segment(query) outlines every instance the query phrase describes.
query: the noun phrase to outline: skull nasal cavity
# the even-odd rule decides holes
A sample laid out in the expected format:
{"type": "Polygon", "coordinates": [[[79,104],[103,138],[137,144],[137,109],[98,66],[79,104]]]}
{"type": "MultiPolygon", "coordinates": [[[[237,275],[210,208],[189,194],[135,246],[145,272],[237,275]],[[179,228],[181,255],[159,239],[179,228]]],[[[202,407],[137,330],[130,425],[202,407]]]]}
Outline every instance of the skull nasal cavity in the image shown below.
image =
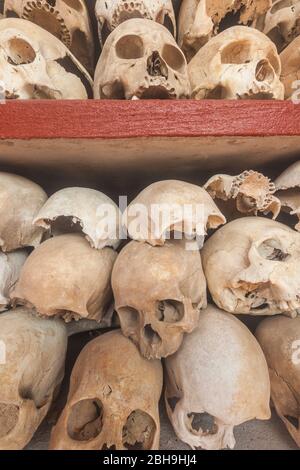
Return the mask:
{"type": "Polygon", "coordinates": [[[248,63],[252,60],[252,56],[251,45],[248,41],[235,41],[226,46],[221,52],[221,62],[224,64],[243,64],[248,63]]]}
{"type": "Polygon", "coordinates": [[[218,432],[218,428],[216,424],[215,425],[215,420],[213,416],[209,414],[204,412],[205,413],[190,413],[189,412],[188,417],[190,421],[192,431],[196,431],[198,433],[200,432],[207,435],[207,434],[211,434],[212,435],[217,433],[218,432]]]}
{"type": "Polygon", "coordinates": [[[35,51],[29,43],[23,39],[19,38],[12,38],[4,44],[4,49],[6,50],[8,61],[11,65],[22,65],[31,63],[35,60],[36,56],[35,51]]]}
{"type": "Polygon", "coordinates": [[[152,448],[152,446],[156,431],[156,425],[154,421],[151,416],[144,412],[140,410],[136,410],[131,413],[127,419],[126,423],[123,428],[122,435],[123,444],[126,449],[133,450],[148,450],[152,448]]]}
{"type": "Polygon", "coordinates": [[[258,249],[260,256],[268,260],[275,261],[286,261],[289,257],[290,259],[290,254],[285,252],[282,247],[280,241],[275,239],[268,239],[261,243],[258,249]]]}
{"type": "Polygon", "coordinates": [[[101,402],[97,399],[86,399],[78,402],[72,407],[68,420],[67,429],[69,436],[73,439],[77,441],[88,441],[97,437],[100,433],[102,429],[103,425],[102,419],[103,415],[103,407],[101,402]]]}
{"type": "Polygon", "coordinates": [[[153,330],[153,329],[150,324],[146,324],[144,328],[144,335],[146,340],[152,345],[161,343],[161,339],[157,332],[153,330]]]}
{"type": "Polygon", "coordinates": [[[147,70],[150,76],[162,76],[166,78],[167,80],[168,76],[168,71],[167,67],[161,58],[158,52],[154,51],[148,59],[147,62],[147,70]]]}
{"type": "Polygon", "coordinates": [[[156,314],[157,319],[164,322],[169,323],[175,323],[182,320],[184,316],[184,306],[181,302],[174,300],[164,300],[157,303],[156,314]]]}
{"type": "Polygon", "coordinates": [[[0,403],[0,438],[1,438],[5,437],[8,433],[12,431],[16,425],[18,421],[19,415],[19,407],[15,405],[12,404],[0,403]]]}

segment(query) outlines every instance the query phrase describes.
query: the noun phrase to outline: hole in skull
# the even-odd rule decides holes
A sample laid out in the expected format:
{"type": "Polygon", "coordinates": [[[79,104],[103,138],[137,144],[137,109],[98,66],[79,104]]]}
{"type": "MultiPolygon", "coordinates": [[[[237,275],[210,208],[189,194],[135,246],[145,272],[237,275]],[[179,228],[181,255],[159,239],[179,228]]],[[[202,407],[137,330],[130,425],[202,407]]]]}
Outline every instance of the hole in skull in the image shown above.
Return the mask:
{"type": "Polygon", "coordinates": [[[285,261],[290,258],[290,254],[285,252],[282,247],[280,241],[276,239],[268,239],[263,242],[262,242],[258,248],[258,253],[264,258],[268,260],[275,261],[285,261]]]}
{"type": "Polygon", "coordinates": [[[51,225],[51,233],[56,236],[57,235],[68,233],[82,233],[82,227],[79,220],[71,216],[60,216],[55,219],[51,221],[51,220],[47,219],[46,221],[47,225],[51,225]]]}
{"type": "Polygon", "coordinates": [[[136,35],[125,35],[119,39],[115,47],[116,55],[121,59],[127,60],[134,59],[138,59],[143,57],[144,53],[144,47],[142,39],[136,35]]]}
{"type": "MultiPolygon", "coordinates": [[[[240,24],[240,15],[244,7],[241,7],[241,8],[234,12],[235,11],[228,12],[221,20],[218,27],[218,31],[219,33],[233,26],[240,24]]],[[[249,25],[251,24],[249,21],[249,25]]]]}
{"type": "Polygon", "coordinates": [[[203,413],[195,413],[193,412],[188,414],[188,417],[190,421],[191,429],[192,431],[196,431],[196,434],[200,432],[206,435],[213,435],[217,433],[218,432],[218,428],[216,424],[215,423],[215,418],[211,415],[205,412],[203,413]]]}
{"type": "Polygon", "coordinates": [[[152,446],[154,439],[156,431],[156,425],[152,417],[146,413],[140,410],[136,410],[131,413],[127,419],[126,423],[123,428],[122,435],[122,439],[124,447],[129,450],[150,450],[152,446]]]}
{"type": "Polygon", "coordinates": [[[18,421],[19,415],[19,407],[15,405],[12,404],[0,403],[0,438],[4,437],[12,431],[16,425],[18,421]]]}
{"type": "Polygon", "coordinates": [[[125,328],[126,326],[126,330],[130,330],[135,331],[139,325],[139,312],[135,309],[133,307],[125,306],[127,307],[122,307],[118,308],[118,314],[120,318],[121,323],[125,328]]]}
{"type": "Polygon", "coordinates": [[[263,60],[259,61],[256,67],[255,76],[258,81],[265,81],[271,84],[274,80],[275,76],[274,72],[271,66],[267,60],[263,60]]]}
{"type": "Polygon", "coordinates": [[[300,422],[298,418],[288,415],[285,415],[285,417],[295,428],[300,430],[300,422]]]}
{"type": "Polygon", "coordinates": [[[80,401],[73,406],[70,412],[68,420],[67,429],[69,436],[73,439],[77,441],[88,441],[97,437],[100,433],[102,429],[103,425],[102,419],[103,415],[103,410],[102,403],[97,399],[86,399],[80,401]]]}
{"type": "Polygon", "coordinates": [[[158,333],[154,330],[153,329],[150,324],[146,324],[144,328],[144,336],[148,343],[155,345],[161,343],[161,338],[158,333]]]}
{"type": "Polygon", "coordinates": [[[178,71],[182,71],[185,67],[186,62],[184,57],[181,51],[176,47],[170,44],[165,44],[162,51],[162,57],[163,59],[171,69],[178,71]]]}
{"type": "Polygon", "coordinates": [[[174,323],[178,322],[182,320],[185,312],[183,303],[176,300],[168,299],[157,302],[156,307],[156,316],[158,320],[168,323],[174,323]]]}
{"type": "Polygon", "coordinates": [[[82,11],[82,5],[79,0],[63,0],[63,2],[71,8],[72,8],[77,11],[80,12],[82,11]]]}
{"type": "Polygon", "coordinates": [[[180,398],[176,397],[169,397],[171,398],[167,398],[167,401],[170,408],[173,413],[177,404],[180,400],[180,398]]]}
{"type": "Polygon", "coordinates": [[[7,53],[7,58],[8,62],[12,65],[22,65],[31,63],[35,60],[36,56],[35,51],[29,43],[23,39],[15,37],[7,41],[4,47],[7,53]]]}
{"type": "Polygon", "coordinates": [[[224,64],[244,64],[249,63],[252,59],[252,53],[250,41],[242,40],[240,41],[236,41],[232,42],[224,48],[221,52],[221,62],[224,64]]]}

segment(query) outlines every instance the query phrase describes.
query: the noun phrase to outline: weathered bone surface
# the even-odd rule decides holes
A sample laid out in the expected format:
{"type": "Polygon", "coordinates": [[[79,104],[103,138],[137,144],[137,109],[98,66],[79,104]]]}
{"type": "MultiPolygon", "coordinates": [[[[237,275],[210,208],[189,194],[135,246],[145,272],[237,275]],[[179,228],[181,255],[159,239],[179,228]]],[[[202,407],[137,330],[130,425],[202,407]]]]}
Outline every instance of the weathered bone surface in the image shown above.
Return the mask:
{"type": "Polygon", "coordinates": [[[162,25],[147,19],[132,19],[122,23],[110,34],[105,44],[95,71],[94,97],[104,99],[179,99],[190,98],[190,86],[188,77],[186,60],[170,32],[162,25]]]}
{"type": "Polygon", "coordinates": [[[204,46],[198,52],[189,63],[188,68],[191,85],[192,98],[199,99],[284,99],[284,87],[280,80],[281,67],[280,60],[276,47],[268,37],[256,29],[243,26],[235,26],[224,31],[212,39],[204,46]]]}
{"type": "Polygon", "coordinates": [[[226,219],[217,207],[207,191],[199,186],[191,184],[186,182],[174,180],[167,180],[154,183],[144,189],[130,204],[124,213],[123,218],[123,223],[129,234],[130,238],[140,241],[145,241],[153,245],[163,245],[170,232],[176,232],[190,239],[196,239],[202,246],[207,229],[214,229],[225,223],[226,219]]]}
{"type": "Polygon", "coordinates": [[[105,314],[112,300],[110,281],[112,268],[117,255],[112,249],[107,247],[100,250],[92,249],[85,238],[78,234],[68,234],[55,237],[44,242],[28,257],[24,265],[18,282],[11,295],[13,303],[34,307],[38,314],[44,316],[61,316],[65,321],[78,320],[82,318],[100,321],[105,314]]]}
{"type": "Polygon", "coordinates": [[[300,448],[300,343],[300,317],[291,319],[281,316],[279,317],[269,318],[260,323],[256,332],[256,336],[263,350],[268,364],[271,383],[271,394],[272,400],[277,412],[290,434],[300,448]]]}
{"type": "Polygon", "coordinates": [[[257,19],[268,10],[273,0],[183,0],[181,6],[179,17],[179,45],[183,50],[189,60],[193,57],[202,46],[207,43],[209,39],[221,32],[228,27],[240,24],[247,26],[251,24],[255,24],[257,19]]]}
{"type": "Polygon", "coordinates": [[[83,99],[92,98],[93,83],[91,78],[86,70],[61,41],[47,31],[32,23],[23,19],[8,18],[0,20],[0,67],[1,99],[83,99]]]}
{"type": "Polygon", "coordinates": [[[54,35],[67,47],[88,71],[92,74],[94,65],[94,44],[89,15],[84,0],[4,0],[4,14],[6,17],[21,18],[33,22],[54,35]]]}
{"type": "Polygon", "coordinates": [[[116,249],[119,244],[119,225],[121,214],[119,209],[115,203],[106,195],[98,191],[91,189],[78,187],[64,188],[52,195],[41,209],[34,221],[35,225],[51,231],[54,235],[77,231],[84,233],[87,239],[93,248],[100,249],[106,246],[111,246],[116,249]]]}
{"type": "Polygon", "coordinates": [[[69,394],[67,404],[52,432],[50,444],[50,449],[59,450],[102,450],[106,449],[123,450],[154,450],[159,448],[160,426],[158,404],[162,389],[162,366],[159,360],[149,361],[143,358],[134,344],[118,330],[98,337],[87,344],[77,359],[72,373],[69,394]]]}
{"type": "Polygon", "coordinates": [[[272,41],[276,44],[279,52],[281,51],[297,37],[300,33],[300,0],[275,0],[266,13],[259,18],[256,23],[256,27],[269,36],[272,41]]]}
{"type": "Polygon", "coordinates": [[[167,27],[174,37],[176,37],[176,22],[172,2],[171,0],[135,0],[131,2],[130,0],[110,0],[109,2],[105,0],[97,0],[95,10],[98,23],[99,38],[102,47],[108,35],[118,26],[125,21],[135,18],[141,18],[155,21],[167,27]]]}
{"type": "Polygon", "coordinates": [[[165,398],[168,414],[177,435],[180,439],[188,444],[194,449],[200,447],[210,450],[216,450],[228,447],[232,449],[235,445],[235,440],[233,432],[234,427],[244,422],[255,418],[264,420],[270,418],[269,400],[270,396],[270,384],[267,365],[260,346],[245,325],[233,316],[225,313],[212,306],[208,306],[206,310],[201,313],[198,325],[194,332],[187,336],[180,349],[172,356],[166,359],[166,385],[165,398]]]}
{"type": "Polygon", "coordinates": [[[271,211],[275,219],[278,215],[282,206],[279,199],[274,196],[275,190],[275,184],[269,178],[258,172],[250,170],[242,173],[236,176],[232,176],[224,174],[218,174],[210,178],[206,183],[204,187],[209,193],[213,199],[218,199],[224,201],[234,200],[237,211],[237,213],[250,214],[256,215],[260,212],[267,213],[271,211]]]}
{"type": "Polygon", "coordinates": [[[4,310],[9,306],[10,302],[10,293],[19,278],[20,272],[24,264],[27,257],[27,252],[24,250],[18,250],[13,252],[7,253],[0,252],[0,312],[4,310]]]}
{"type": "Polygon", "coordinates": [[[165,357],[173,353],[180,347],[185,333],[189,333],[197,326],[201,308],[206,308],[206,283],[202,268],[201,259],[198,249],[192,250],[187,250],[184,241],[174,240],[167,242],[163,247],[154,247],[148,244],[132,241],[120,252],[114,267],[112,277],[112,283],[116,307],[123,333],[139,345],[141,353],[148,358],[156,358],[165,357]]]}
{"type": "Polygon", "coordinates": [[[298,222],[295,226],[296,231],[300,231],[300,160],[289,167],[275,180],[275,184],[277,191],[276,195],[281,202],[282,207],[283,211],[295,216],[298,218],[298,222]]]}
{"type": "Polygon", "coordinates": [[[47,199],[47,195],[40,186],[29,180],[20,176],[0,171],[0,245],[3,252],[12,251],[27,246],[36,246],[40,243],[43,232],[39,227],[35,227],[32,222],[34,218],[47,199]]]}
{"type": "MultiPolygon", "coordinates": [[[[280,56],[282,67],[281,80],[284,85],[285,91],[285,99],[289,99],[291,98],[297,100],[299,103],[300,97],[300,35],[285,49],[281,52],[280,56]]],[[[299,4],[300,7],[300,1],[299,4]]],[[[300,19],[299,22],[300,25],[300,19]]]]}
{"type": "Polygon", "coordinates": [[[215,303],[224,310],[235,314],[272,315],[281,313],[295,317],[300,311],[300,234],[283,224],[266,218],[256,217],[247,217],[234,220],[220,229],[205,243],[201,253],[204,271],[207,281],[209,290],[215,303]]]}
{"type": "Polygon", "coordinates": [[[29,310],[19,308],[0,315],[0,346],[1,350],[0,381],[0,450],[16,450],[23,449],[33,436],[38,427],[46,415],[63,379],[67,344],[67,337],[65,325],[59,320],[38,318],[29,310]]]}

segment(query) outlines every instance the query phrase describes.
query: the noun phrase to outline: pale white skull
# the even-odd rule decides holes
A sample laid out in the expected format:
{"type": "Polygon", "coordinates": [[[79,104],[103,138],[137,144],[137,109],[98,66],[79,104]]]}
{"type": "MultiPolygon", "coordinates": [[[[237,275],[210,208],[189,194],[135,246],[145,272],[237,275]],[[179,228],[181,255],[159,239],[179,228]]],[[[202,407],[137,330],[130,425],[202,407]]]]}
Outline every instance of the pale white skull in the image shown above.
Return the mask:
{"type": "Polygon", "coordinates": [[[163,26],[150,20],[142,19],[132,19],[122,23],[110,34],[105,44],[95,71],[94,97],[104,99],[150,99],[154,98],[161,99],[171,99],[190,98],[190,88],[186,60],[170,32],[163,26]]]}
{"type": "Polygon", "coordinates": [[[247,217],[234,220],[220,229],[205,243],[201,253],[204,271],[207,281],[209,290],[215,303],[222,309],[235,314],[268,315],[283,313],[295,317],[300,310],[300,234],[296,232],[287,226],[273,220],[259,217],[247,217]]]}
{"type": "Polygon", "coordinates": [[[277,317],[269,318],[260,323],[256,332],[256,336],[261,346],[266,358],[268,364],[271,384],[271,398],[277,412],[290,434],[300,448],[300,317],[293,319],[281,316],[277,317]]]}
{"type": "Polygon", "coordinates": [[[174,180],[167,180],[154,183],[145,188],[129,205],[123,215],[123,223],[132,239],[149,243],[154,246],[164,244],[170,233],[175,232],[182,238],[192,239],[196,239],[201,247],[208,229],[214,229],[227,221],[213,201],[207,191],[199,186],[182,181],[174,180]]]}
{"type": "Polygon", "coordinates": [[[94,43],[88,11],[84,0],[4,0],[4,16],[16,18],[21,18],[35,23],[55,36],[69,48],[74,55],[88,71],[92,74],[94,65],[94,43]]]}
{"type": "Polygon", "coordinates": [[[290,99],[294,100],[298,105],[300,101],[300,36],[299,36],[283,50],[280,55],[281,65],[282,63],[281,80],[285,89],[285,99],[290,99]]]}
{"type": "Polygon", "coordinates": [[[210,40],[206,45],[202,47],[189,63],[188,68],[191,85],[192,98],[200,99],[283,99],[285,89],[280,81],[281,64],[275,45],[268,37],[259,31],[245,26],[236,26],[226,30],[210,40]]]}
{"type": "Polygon", "coordinates": [[[55,316],[62,317],[65,321],[78,320],[82,318],[101,321],[112,301],[112,295],[110,281],[112,268],[117,255],[111,248],[107,247],[100,250],[93,249],[85,238],[78,234],[67,234],[52,238],[44,242],[30,254],[23,267],[18,281],[11,295],[13,303],[34,307],[37,313],[42,316],[55,316]]]}
{"type": "Polygon", "coordinates": [[[50,230],[54,235],[76,231],[82,232],[86,237],[93,248],[100,249],[106,246],[111,246],[116,249],[119,244],[119,238],[120,232],[119,225],[121,214],[119,209],[115,203],[106,195],[98,191],[91,189],[78,187],[64,188],[52,195],[38,213],[34,221],[35,226],[41,227],[47,231],[50,230]]]}
{"type": "Polygon", "coordinates": [[[0,20],[0,91],[2,99],[85,99],[92,97],[93,82],[88,73],[61,41],[44,29],[26,20],[9,18],[0,20]]]}
{"type": "Polygon", "coordinates": [[[178,41],[180,46],[189,60],[195,55],[197,51],[213,37],[227,28],[233,26],[240,24],[248,26],[256,22],[256,19],[266,12],[273,2],[270,0],[183,0],[180,9],[178,30],[179,36],[178,41]]]}
{"type": "Polygon", "coordinates": [[[213,176],[205,183],[204,188],[208,191],[212,198],[218,200],[218,205],[229,221],[240,213],[256,215],[260,212],[267,213],[272,212],[274,220],[278,215],[282,206],[279,199],[274,196],[275,190],[275,184],[269,178],[258,172],[250,170],[248,170],[236,176],[232,176],[224,174],[218,174],[213,176]]]}
{"type": "Polygon", "coordinates": [[[115,264],[112,275],[112,284],[116,308],[124,335],[131,338],[139,347],[142,354],[148,358],[156,358],[165,357],[175,352],[180,346],[183,340],[184,333],[190,333],[197,325],[201,308],[206,308],[206,283],[202,268],[200,255],[198,250],[187,250],[185,244],[181,241],[168,241],[163,247],[154,247],[150,245],[134,241],[125,246],[119,255],[115,264]]]}
{"type": "Polygon", "coordinates": [[[300,33],[300,0],[275,0],[266,13],[257,20],[256,27],[269,36],[271,40],[275,43],[279,52],[281,51],[297,37],[300,33]]]}
{"type": "Polygon", "coordinates": [[[56,320],[42,319],[35,316],[28,310],[20,308],[0,315],[0,349],[1,353],[0,372],[0,450],[22,450],[31,439],[47,413],[53,400],[58,392],[64,375],[65,358],[67,346],[67,333],[63,322],[56,320]]]}
{"type": "Polygon", "coordinates": [[[6,253],[0,252],[0,311],[6,310],[10,303],[10,293],[15,285],[19,277],[21,269],[24,264],[27,257],[27,252],[24,250],[13,251],[15,252],[6,253]]]}
{"type": "MultiPolygon", "coordinates": [[[[300,161],[297,161],[285,170],[275,181],[277,191],[276,195],[279,199],[281,201],[282,209],[289,214],[297,217],[298,221],[294,228],[298,231],[300,231],[300,161]]],[[[300,66],[299,69],[300,72],[300,66]]]]}
{"type": "Polygon", "coordinates": [[[159,448],[160,426],[158,404],[162,389],[162,366],[159,360],[149,361],[141,356],[135,345],[117,330],[98,337],[87,344],[77,359],[72,373],[68,400],[57,424],[51,432],[50,450],[154,450],[159,448]]]}
{"type": "Polygon", "coordinates": [[[210,450],[216,450],[228,447],[232,448],[236,445],[233,431],[234,427],[254,418],[265,420],[270,418],[269,402],[270,398],[270,384],[267,365],[261,349],[254,337],[244,324],[231,315],[225,313],[212,306],[208,306],[206,310],[201,313],[198,325],[194,332],[187,336],[180,349],[172,356],[166,359],[166,383],[165,398],[168,415],[178,437],[194,449],[200,447],[210,450]]]}
{"type": "Polygon", "coordinates": [[[0,172],[0,242],[1,250],[6,252],[27,246],[36,246],[40,243],[43,233],[42,229],[33,225],[33,220],[36,215],[47,199],[47,195],[41,187],[35,183],[27,179],[20,176],[4,172],[0,172]]]}
{"type": "Polygon", "coordinates": [[[171,0],[136,0],[132,1],[128,0],[97,0],[96,3],[95,10],[98,23],[99,38],[102,46],[110,32],[123,22],[133,18],[142,18],[155,21],[163,25],[168,28],[172,35],[176,37],[176,22],[172,2],[171,0]]]}

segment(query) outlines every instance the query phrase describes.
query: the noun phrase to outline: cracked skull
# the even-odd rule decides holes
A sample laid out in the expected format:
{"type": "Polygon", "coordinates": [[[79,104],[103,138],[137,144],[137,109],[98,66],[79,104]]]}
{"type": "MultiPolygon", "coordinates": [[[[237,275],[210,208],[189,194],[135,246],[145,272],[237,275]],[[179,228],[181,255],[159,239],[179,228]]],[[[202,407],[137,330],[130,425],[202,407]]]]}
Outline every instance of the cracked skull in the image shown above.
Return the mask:
{"type": "Polygon", "coordinates": [[[187,250],[184,243],[178,240],[167,242],[163,247],[153,247],[148,244],[132,241],[122,250],[118,257],[113,270],[112,281],[115,303],[123,333],[138,345],[142,354],[148,358],[156,358],[165,357],[175,352],[181,344],[185,333],[189,333],[196,327],[201,309],[206,307],[206,283],[202,268],[200,255],[198,250],[187,250]]]}
{"type": "Polygon", "coordinates": [[[259,344],[244,324],[231,315],[225,313],[211,305],[201,313],[198,325],[194,332],[187,336],[180,349],[172,356],[166,359],[166,383],[165,398],[168,415],[178,437],[194,449],[199,447],[210,450],[235,447],[235,440],[233,432],[234,427],[254,418],[265,420],[270,418],[269,402],[270,398],[270,385],[267,364],[259,344]]]}
{"type": "Polygon", "coordinates": [[[287,226],[273,220],[259,217],[247,217],[234,220],[220,229],[205,243],[201,253],[204,271],[207,281],[209,290],[215,303],[224,310],[235,314],[272,315],[282,313],[295,317],[300,310],[300,234],[287,226]]]}
{"type": "Polygon", "coordinates": [[[24,448],[31,439],[47,413],[53,400],[57,394],[64,375],[65,358],[67,346],[67,335],[64,323],[57,320],[42,319],[33,315],[31,311],[19,308],[0,315],[0,351],[4,353],[0,355],[0,442],[0,450],[19,450],[24,448]]]}
{"type": "Polygon", "coordinates": [[[162,366],[159,360],[149,361],[143,358],[134,344],[126,338],[117,330],[98,337],[87,344],[76,361],[71,377],[70,389],[67,404],[57,424],[52,430],[50,449],[61,450],[154,450],[159,448],[160,426],[158,404],[162,389],[162,366]]]}
{"type": "Polygon", "coordinates": [[[278,53],[274,44],[267,36],[257,30],[243,26],[236,26],[228,29],[213,38],[204,46],[200,50],[189,63],[188,68],[191,85],[192,98],[199,99],[283,99],[284,93],[284,86],[280,81],[281,65],[278,53]]]}
{"type": "Polygon", "coordinates": [[[42,316],[61,316],[65,321],[78,320],[82,318],[101,321],[109,308],[112,300],[112,295],[110,283],[112,268],[117,255],[111,248],[107,247],[100,250],[93,249],[85,238],[78,234],[67,234],[52,238],[46,241],[30,254],[23,267],[18,281],[11,295],[13,303],[34,307],[37,313],[42,316]]]}
{"type": "Polygon", "coordinates": [[[259,18],[256,23],[256,27],[270,37],[270,38],[276,45],[279,52],[280,52],[300,34],[300,0],[276,0],[266,13],[259,18]]]}
{"type": "Polygon", "coordinates": [[[153,21],[140,19],[132,19],[124,22],[111,33],[105,44],[96,69],[94,87],[94,97],[104,99],[171,99],[190,98],[190,89],[186,60],[170,32],[163,26],[153,21]]]}
{"type": "Polygon", "coordinates": [[[276,188],[277,190],[276,195],[281,202],[282,207],[283,211],[288,213],[292,216],[296,216],[298,220],[297,224],[295,225],[295,229],[300,232],[300,161],[297,161],[285,170],[275,181],[276,188]]]}
{"type": "Polygon", "coordinates": [[[179,18],[179,44],[189,60],[193,57],[202,46],[208,42],[211,38],[229,27],[240,24],[248,26],[256,22],[257,18],[264,14],[272,4],[272,0],[183,0],[180,11],[179,18]]]}
{"type": "Polygon", "coordinates": [[[268,364],[271,384],[271,397],[277,413],[285,425],[288,431],[300,448],[300,317],[293,319],[281,316],[265,319],[259,325],[256,332],[256,336],[263,350],[268,364]]]}
{"type": "Polygon", "coordinates": [[[1,86],[0,90],[2,99],[85,99],[92,97],[92,81],[88,73],[75,57],[71,53],[58,39],[42,28],[26,20],[9,18],[1,20],[0,25],[0,80],[1,86]]]}
{"type": "Polygon", "coordinates": [[[119,25],[125,21],[135,18],[141,18],[155,21],[163,25],[168,28],[172,35],[176,37],[176,22],[172,2],[171,0],[136,0],[132,1],[128,0],[112,0],[108,3],[107,0],[97,0],[95,10],[98,23],[99,38],[102,46],[110,33],[119,25]]]}
{"type": "Polygon", "coordinates": [[[93,38],[88,11],[84,0],[4,0],[4,16],[16,18],[21,18],[35,23],[55,36],[69,48],[74,55],[87,70],[92,74],[94,63],[94,47],[93,38]]]}

